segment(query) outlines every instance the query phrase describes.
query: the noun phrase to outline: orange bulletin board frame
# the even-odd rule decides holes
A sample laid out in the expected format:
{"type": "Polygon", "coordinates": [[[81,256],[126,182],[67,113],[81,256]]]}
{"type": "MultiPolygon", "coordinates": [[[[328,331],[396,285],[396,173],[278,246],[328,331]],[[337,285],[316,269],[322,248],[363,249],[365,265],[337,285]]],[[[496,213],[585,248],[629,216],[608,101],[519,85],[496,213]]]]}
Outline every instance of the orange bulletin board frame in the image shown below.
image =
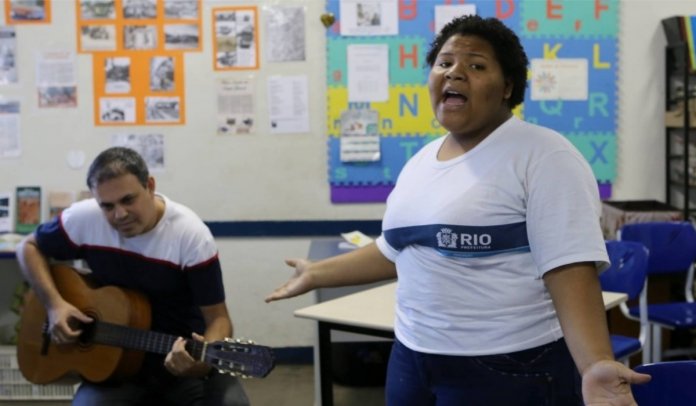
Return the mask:
{"type": "Polygon", "coordinates": [[[180,10],[174,7],[187,3],[173,2],[169,3],[164,0],[157,0],[155,9],[124,9],[124,0],[113,0],[113,7],[105,7],[103,2],[98,9],[93,3],[74,0],[76,8],[76,29],[78,53],[86,53],[108,51],[202,51],[202,0],[196,0],[188,4],[197,6],[195,10],[180,10]]]}
{"type": "Polygon", "coordinates": [[[212,13],[213,67],[216,71],[259,69],[259,39],[258,6],[234,6],[232,7],[218,7],[212,9],[212,13]]]}
{"type": "Polygon", "coordinates": [[[137,52],[107,52],[93,53],[94,113],[94,121],[96,126],[169,125],[178,125],[185,124],[185,79],[183,52],[152,51],[152,52],[139,51],[137,52]],[[114,78],[107,80],[107,62],[108,58],[121,58],[120,61],[128,60],[126,74],[121,67],[120,81],[120,88],[116,87],[114,78]],[[160,81],[168,81],[164,85],[160,81]]]}
{"type": "Polygon", "coordinates": [[[4,0],[5,21],[7,25],[24,24],[46,24],[51,22],[51,0],[35,0],[35,6],[24,4],[26,3],[17,3],[10,0],[4,0]]]}

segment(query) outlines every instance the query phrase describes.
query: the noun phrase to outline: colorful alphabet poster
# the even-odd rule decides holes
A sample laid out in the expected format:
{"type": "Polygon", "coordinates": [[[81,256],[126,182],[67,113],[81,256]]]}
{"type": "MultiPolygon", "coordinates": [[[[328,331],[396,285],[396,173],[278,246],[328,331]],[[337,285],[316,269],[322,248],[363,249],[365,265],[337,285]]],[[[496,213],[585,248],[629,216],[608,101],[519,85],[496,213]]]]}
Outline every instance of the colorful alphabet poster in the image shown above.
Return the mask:
{"type": "Polygon", "coordinates": [[[518,34],[530,60],[529,83],[524,103],[513,112],[524,120],[549,127],[563,134],[580,150],[592,167],[604,199],[611,196],[611,182],[616,178],[616,161],[618,0],[575,1],[549,0],[399,0],[397,12],[398,33],[386,35],[372,25],[382,19],[371,18],[363,32],[357,22],[351,36],[341,35],[341,11],[354,10],[356,16],[350,16],[350,21],[363,21],[360,14],[388,13],[388,9],[377,7],[384,2],[349,0],[355,7],[342,7],[342,0],[327,0],[327,15],[333,14],[335,20],[327,29],[327,119],[329,174],[332,203],[384,202],[406,161],[425,144],[445,133],[432,113],[427,86],[428,68],[424,58],[434,37],[434,27],[442,23],[441,16],[452,14],[446,7],[468,6],[459,12],[475,13],[484,17],[496,17],[518,34]],[[348,101],[349,46],[356,45],[388,45],[388,96],[386,101],[348,101]],[[341,118],[347,110],[372,110],[378,112],[380,160],[355,162],[341,159],[341,118]]]}

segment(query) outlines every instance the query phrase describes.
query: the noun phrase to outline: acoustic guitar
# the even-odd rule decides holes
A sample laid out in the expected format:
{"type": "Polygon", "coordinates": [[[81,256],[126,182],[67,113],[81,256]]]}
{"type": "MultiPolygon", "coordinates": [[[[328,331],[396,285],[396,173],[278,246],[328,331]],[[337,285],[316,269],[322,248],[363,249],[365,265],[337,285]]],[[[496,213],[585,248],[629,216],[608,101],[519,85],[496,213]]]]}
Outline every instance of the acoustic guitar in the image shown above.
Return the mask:
{"type": "MultiPolygon", "coordinates": [[[[138,292],[113,286],[95,288],[82,276],[71,267],[63,265],[53,265],[51,272],[58,290],[66,300],[94,319],[92,323],[81,324],[83,332],[76,343],[55,345],[47,331],[47,317],[45,309],[31,289],[25,297],[20,319],[17,349],[18,364],[23,375],[30,383],[45,384],[57,382],[73,382],[80,377],[91,382],[101,382],[111,379],[120,379],[132,376],[138,372],[146,352],[165,354],[169,352],[177,336],[150,331],[150,306],[146,297],[138,292]]],[[[246,341],[229,339],[207,343],[189,339],[186,344],[186,349],[193,358],[207,363],[220,372],[243,377],[264,377],[274,368],[274,356],[271,348],[246,341]]]]}

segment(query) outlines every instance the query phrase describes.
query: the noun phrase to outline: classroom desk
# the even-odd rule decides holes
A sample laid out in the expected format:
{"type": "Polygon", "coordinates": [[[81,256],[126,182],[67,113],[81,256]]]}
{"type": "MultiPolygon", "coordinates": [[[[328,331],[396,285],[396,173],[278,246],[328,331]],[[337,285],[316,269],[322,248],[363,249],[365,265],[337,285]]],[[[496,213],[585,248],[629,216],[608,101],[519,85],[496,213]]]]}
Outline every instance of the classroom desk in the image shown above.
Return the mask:
{"type": "MultiPolygon", "coordinates": [[[[318,321],[319,369],[319,381],[321,401],[320,406],[333,406],[333,388],[331,362],[331,331],[336,330],[371,335],[379,337],[394,338],[393,327],[395,315],[394,303],[395,297],[396,281],[388,284],[320,303],[297,310],[293,313],[297,317],[311,319],[318,321]]],[[[608,292],[602,292],[605,308],[607,310],[627,300],[627,295],[622,293],[608,292]]]]}

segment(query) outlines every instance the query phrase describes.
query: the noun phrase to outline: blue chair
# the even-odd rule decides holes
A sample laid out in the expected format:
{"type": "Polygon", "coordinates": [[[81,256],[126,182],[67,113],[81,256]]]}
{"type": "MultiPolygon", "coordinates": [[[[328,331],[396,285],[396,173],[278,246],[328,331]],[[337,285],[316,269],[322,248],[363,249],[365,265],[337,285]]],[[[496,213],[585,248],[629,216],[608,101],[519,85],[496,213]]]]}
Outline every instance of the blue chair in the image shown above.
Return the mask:
{"type": "Polygon", "coordinates": [[[650,362],[650,328],[647,316],[647,285],[648,249],[641,243],[629,241],[613,241],[606,241],[606,246],[611,266],[599,275],[602,290],[607,291],[619,292],[627,294],[629,300],[638,299],[639,313],[637,318],[631,315],[626,302],[620,304],[620,309],[625,317],[640,321],[640,332],[638,338],[614,334],[610,335],[613,353],[616,359],[628,365],[630,356],[642,351],[642,359],[644,364],[650,362]]]}
{"type": "MultiPolygon", "coordinates": [[[[649,222],[645,223],[626,224],[620,230],[620,239],[626,241],[634,241],[643,243],[649,249],[648,275],[683,273],[686,280],[684,288],[685,302],[674,302],[654,304],[650,302],[647,307],[649,320],[652,331],[652,362],[659,362],[665,357],[670,357],[688,355],[696,353],[696,349],[692,348],[671,349],[662,351],[662,328],[671,330],[696,328],[696,305],[693,292],[694,272],[694,262],[696,258],[696,231],[690,222],[649,222]]],[[[639,310],[631,307],[630,314],[634,317],[639,317],[639,310]]]]}
{"type": "Polygon", "coordinates": [[[637,404],[641,406],[687,406],[696,405],[696,391],[693,386],[696,381],[696,361],[668,361],[663,362],[641,365],[635,368],[636,372],[648,374],[652,376],[651,381],[645,384],[639,385],[632,385],[632,391],[637,404]]]}

